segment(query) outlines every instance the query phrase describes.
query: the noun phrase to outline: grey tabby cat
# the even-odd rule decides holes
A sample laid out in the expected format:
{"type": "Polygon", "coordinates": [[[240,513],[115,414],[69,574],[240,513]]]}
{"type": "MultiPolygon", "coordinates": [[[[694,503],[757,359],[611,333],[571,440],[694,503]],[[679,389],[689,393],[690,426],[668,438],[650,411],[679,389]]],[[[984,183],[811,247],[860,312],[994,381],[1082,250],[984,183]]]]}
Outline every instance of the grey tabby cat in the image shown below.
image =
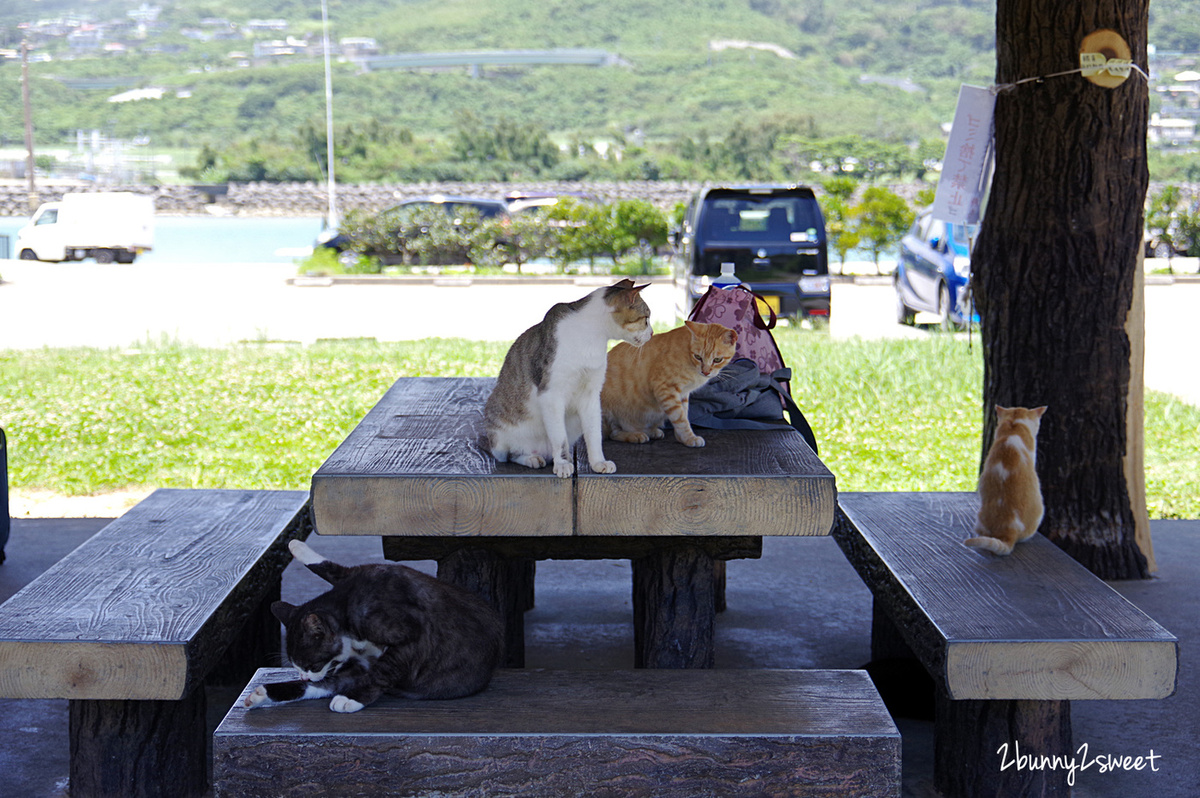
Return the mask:
{"type": "Polygon", "coordinates": [[[650,339],[649,308],[639,294],[645,287],[626,279],[570,303],[557,303],[547,312],[543,320],[520,335],[508,351],[494,389],[484,408],[489,451],[499,462],[510,460],[530,468],[541,468],[553,461],[555,475],[568,478],[575,472],[570,449],[581,434],[585,440],[591,469],[597,473],[615,473],[616,465],[603,456],[600,394],[605,379],[607,342],[617,338],[639,347],[650,339]]]}

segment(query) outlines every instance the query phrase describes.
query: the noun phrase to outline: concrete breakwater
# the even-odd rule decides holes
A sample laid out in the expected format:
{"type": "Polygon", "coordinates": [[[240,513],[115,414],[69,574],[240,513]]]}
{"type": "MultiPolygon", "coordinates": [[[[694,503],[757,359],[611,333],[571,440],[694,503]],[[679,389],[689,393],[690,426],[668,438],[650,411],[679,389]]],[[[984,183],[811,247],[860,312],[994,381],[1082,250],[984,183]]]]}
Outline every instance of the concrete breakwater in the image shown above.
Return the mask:
{"type": "MultiPolygon", "coordinates": [[[[91,191],[127,191],[154,196],[156,211],[160,214],[262,216],[320,216],[326,212],[328,194],[325,184],[309,183],[234,183],[214,185],[46,185],[36,187],[37,202],[57,201],[64,193],[91,191]]],[[[439,194],[502,198],[513,192],[534,193],[583,194],[607,202],[623,199],[644,199],[666,211],[687,200],[700,184],[689,182],[655,181],[625,181],[617,182],[462,183],[458,182],[432,183],[339,185],[335,194],[341,212],[354,208],[380,210],[404,199],[439,194]]],[[[3,185],[0,189],[0,216],[26,216],[31,214],[29,196],[25,186],[3,185]]]]}

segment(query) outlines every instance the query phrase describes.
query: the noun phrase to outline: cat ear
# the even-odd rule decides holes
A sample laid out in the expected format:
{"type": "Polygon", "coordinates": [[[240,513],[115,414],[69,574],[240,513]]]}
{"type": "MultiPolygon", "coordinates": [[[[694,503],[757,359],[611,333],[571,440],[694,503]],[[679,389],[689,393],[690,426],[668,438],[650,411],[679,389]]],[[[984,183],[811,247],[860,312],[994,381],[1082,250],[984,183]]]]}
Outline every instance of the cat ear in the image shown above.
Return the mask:
{"type": "Polygon", "coordinates": [[[1039,406],[1041,407],[1033,408],[1032,411],[1036,417],[1041,418],[1047,409],[1047,406],[1039,406]]]}
{"type": "Polygon", "coordinates": [[[312,636],[325,636],[329,634],[330,630],[326,623],[315,613],[309,612],[302,620],[302,628],[305,633],[312,636]]]}
{"type": "Polygon", "coordinates": [[[283,601],[274,601],[270,608],[273,615],[282,623],[286,626],[288,626],[298,607],[283,601]]]}
{"type": "Polygon", "coordinates": [[[726,332],[725,337],[728,345],[735,345],[738,339],[738,332],[735,330],[730,328],[726,328],[726,332]]]}
{"type": "Polygon", "coordinates": [[[702,327],[700,323],[690,320],[685,320],[684,324],[689,331],[694,335],[698,335],[702,333],[702,327]]]}
{"type": "Polygon", "coordinates": [[[625,278],[616,283],[612,287],[612,289],[619,290],[628,290],[633,288],[634,284],[631,279],[625,278]]]}

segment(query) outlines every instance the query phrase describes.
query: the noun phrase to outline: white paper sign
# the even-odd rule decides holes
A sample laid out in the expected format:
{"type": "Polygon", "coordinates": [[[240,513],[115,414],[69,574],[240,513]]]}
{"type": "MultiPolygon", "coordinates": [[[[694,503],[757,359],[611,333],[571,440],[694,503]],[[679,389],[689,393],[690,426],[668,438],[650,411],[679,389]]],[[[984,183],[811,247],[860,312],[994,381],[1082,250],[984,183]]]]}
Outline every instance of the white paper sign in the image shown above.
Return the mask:
{"type": "Polygon", "coordinates": [[[990,89],[963,84],[960,88],[956,111],[945,154],[932,212],[934,217],[954,224],[975,224],[979,222],[981,209],[989,181],[994,153],[993,140],[993,115],[995,98],[990,89]]]}

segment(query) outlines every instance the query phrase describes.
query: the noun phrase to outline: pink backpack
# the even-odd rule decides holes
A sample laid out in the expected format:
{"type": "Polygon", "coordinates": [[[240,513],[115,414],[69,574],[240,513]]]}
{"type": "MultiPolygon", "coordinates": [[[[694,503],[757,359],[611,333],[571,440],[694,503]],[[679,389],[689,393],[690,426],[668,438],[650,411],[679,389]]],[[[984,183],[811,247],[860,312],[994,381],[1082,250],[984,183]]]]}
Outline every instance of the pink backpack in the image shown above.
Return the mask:
{"type": "Polygon", "coordinates": [[[710,287],[693,308],[688,319],[699,322],[721,324],[738,332],[738,338],[736,346],[735,359],[746,358],[754,361],[763,373],[774,376],[786,386],[791,371],[779,372],[788,369],[770,331],[776,326],[777,318],[775,312],[769,308],[769,321],[764,321],[759,311],[755,293],[741,284],[730,287],[710,287]]]}

